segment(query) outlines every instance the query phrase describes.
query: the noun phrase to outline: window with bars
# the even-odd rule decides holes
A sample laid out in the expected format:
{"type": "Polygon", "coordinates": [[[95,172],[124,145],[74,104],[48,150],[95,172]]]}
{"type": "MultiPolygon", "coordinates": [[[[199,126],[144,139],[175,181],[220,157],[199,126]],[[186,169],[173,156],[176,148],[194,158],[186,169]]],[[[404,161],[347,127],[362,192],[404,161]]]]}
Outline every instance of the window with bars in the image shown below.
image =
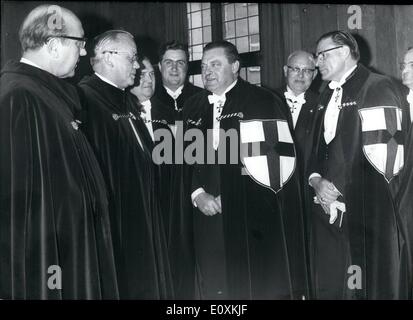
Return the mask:
{"type": "Polygon", "coordinates": [[[189,75],[190,73],[190,81],[197,86],[203,87],[201,76],[200,64],[202,56],[202,50],[206,43],[217,40],[226,40],[236,45],[241,57],[240,77],[248,81],[253,84],[261,85],[261,67],[259,61],[260,42],[259,25],[259,12],[258,3],[187,3],[188,31],[190,58],[189,75]]]}

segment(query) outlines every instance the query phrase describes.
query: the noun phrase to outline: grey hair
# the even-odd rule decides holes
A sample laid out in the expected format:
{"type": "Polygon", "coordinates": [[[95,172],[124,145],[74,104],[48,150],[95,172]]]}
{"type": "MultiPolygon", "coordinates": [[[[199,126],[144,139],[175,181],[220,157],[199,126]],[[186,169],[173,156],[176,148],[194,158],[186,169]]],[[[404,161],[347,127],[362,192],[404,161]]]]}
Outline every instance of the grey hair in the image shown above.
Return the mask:
{"type": "Polygon", "coordinates": [[[99,55],[106,50],[114,50],[113,46],[120,44],[125,38],[130,38],[128,39],[135,40],[132,34],[126,31],[122,30],[109,30],[97,36],[93,40],[93,44],[94,42],[92,54],[90,60],[92,66],[100,61],[99,55]]]}
{"type": "Polygon", "coordinates": [[[289,65],[289,64],[292,59],[293,58],[299,55],[304,54],[308,56],[308,60],[315,65],[316,65],[316,62],[313,54],[302,50],[296,50],[289,55],[287,59],[287,65],[289,65]]]}
{"type": "MultiPolygon", "coordinates": [[[[19,38],[23,52],[40,48],[45,44],[50,37],[65,35],[67,32],[67,21],[64,19],[70,16],[77,17],[69,10],[59,6],[44,4],[35,8],[26,16],[19,30],[19,38]]],[[[66,40],[62,39],[60,40],[64,41],[66,40]]]]}

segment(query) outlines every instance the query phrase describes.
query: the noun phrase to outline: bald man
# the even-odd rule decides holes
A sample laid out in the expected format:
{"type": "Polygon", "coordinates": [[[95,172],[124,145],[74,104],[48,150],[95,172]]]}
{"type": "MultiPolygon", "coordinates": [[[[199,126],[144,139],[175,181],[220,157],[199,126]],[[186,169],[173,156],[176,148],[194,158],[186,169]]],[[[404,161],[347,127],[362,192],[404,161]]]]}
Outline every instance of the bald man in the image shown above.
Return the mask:
{"type": "Polygon", "coordinates": [[[314,116],[314,110],[317,105],[318,95],[309,89],[313,80],[316,76],[317,72],[313,55],[305,51],[293,51],[289,56],[286,64],[283,69],[286,82],[286,86],[276,90],[279,95],[284,99],[288,107],[287,115],[290,121],[296,141],[296,145],[300,169],[303,174],[311,152],[312,135],[311,135],[314,116]]]}
{"type": "Polygon", "coordinates": [[[73,76],[79,57],[86,54],[84,33],[81,22],[71,11],[57,6],[42,5],[31,11],[22,24],[19,34],[23,55],[20,62],[8,62],[2,71],[0,81],[0,177],[0,299],[83,299],[118,298],[118,294],[104,180],[97,161],[90,146],[81,130],[81,123],[74,114],[81,108],[75,87],[61,80],[73,76]]]}

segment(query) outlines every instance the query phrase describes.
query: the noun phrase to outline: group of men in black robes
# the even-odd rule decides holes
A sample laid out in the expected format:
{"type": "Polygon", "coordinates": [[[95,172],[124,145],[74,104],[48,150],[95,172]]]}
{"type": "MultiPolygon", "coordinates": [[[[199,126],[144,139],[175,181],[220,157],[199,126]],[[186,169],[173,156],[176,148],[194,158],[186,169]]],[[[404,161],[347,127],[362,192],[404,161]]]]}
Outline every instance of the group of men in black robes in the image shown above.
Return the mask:
{"type": "MultiPolygon", "coordinates": [[[[188,49],[175,41],[161,48],[159,67],[163,82],[155,89],[154,69],[148,58],[139,59],[133,36],[126,31],[110,30],[94,38],[90,58],[94,74],[83,79],[76,89],[61,79],[73,76],[79,57],[86,54],[81,21],[67,9],[42,5],[33,10],[24,20],[19,34],[23,50],[21,62],[9,62],[1,72],[0,122],[1,155],[0,208],[0,298],[11,299],[324,299],[412,299],[413,222],[411,196],[412,133],[408,107],[401,91],[389,78],[372,73],[360,64],[357,43],[349,32],[335,31],[323,35],[317,43],[316,59],[306,52],[298,51],[291,54],[284,69],[288,89],[280,95],[250,84],[239,77],[240,59],[236,46],[226,41],[216,41],[205,45],[201,66],[205,91],[187,83],[188,49]],[[318,71],[328,84],[318,100],[308,89],[318,71]],[[172,162],[157,162],[172,149],[165,142],[173,144],[172,162]],[[179,130],[194,139],[179,140],[179,130]]],[[[403,69],[404,84],[409,85],[411,62],[407,56],[403,69]]]]}

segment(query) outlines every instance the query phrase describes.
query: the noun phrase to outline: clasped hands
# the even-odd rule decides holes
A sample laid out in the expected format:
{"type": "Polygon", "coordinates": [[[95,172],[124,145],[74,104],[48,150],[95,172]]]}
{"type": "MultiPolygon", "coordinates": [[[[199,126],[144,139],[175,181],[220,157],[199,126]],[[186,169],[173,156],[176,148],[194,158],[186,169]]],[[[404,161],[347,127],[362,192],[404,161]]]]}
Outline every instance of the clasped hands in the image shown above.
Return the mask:
{"type": "MultiPolygon", "coordinates": [[[[340,210],[343,214],[346,210],[345,203],[337,201],[337,199],[341,194],[338,190],[333,183],[321,177],[314,177],[310,179],[310,184],[313,188],[316,194],[316,197],[314,197],[314,203],[319,204],[322,208],[326,214],[330,215],[330,224],[334,223],[338,215],[337,210],[340,210]]],[[[342,217],[341,215],[340,224],[341,228],[342,217]]]]}
{"type": "Polygon", "coordinates": [[[219,195],[216,197],[206,192],[201,192],[194,200],[194,201],[199,210],[204,214],[208,216],[212,216],[218,213],[222,213],[221,200],[221,196],[219,195]]]}

